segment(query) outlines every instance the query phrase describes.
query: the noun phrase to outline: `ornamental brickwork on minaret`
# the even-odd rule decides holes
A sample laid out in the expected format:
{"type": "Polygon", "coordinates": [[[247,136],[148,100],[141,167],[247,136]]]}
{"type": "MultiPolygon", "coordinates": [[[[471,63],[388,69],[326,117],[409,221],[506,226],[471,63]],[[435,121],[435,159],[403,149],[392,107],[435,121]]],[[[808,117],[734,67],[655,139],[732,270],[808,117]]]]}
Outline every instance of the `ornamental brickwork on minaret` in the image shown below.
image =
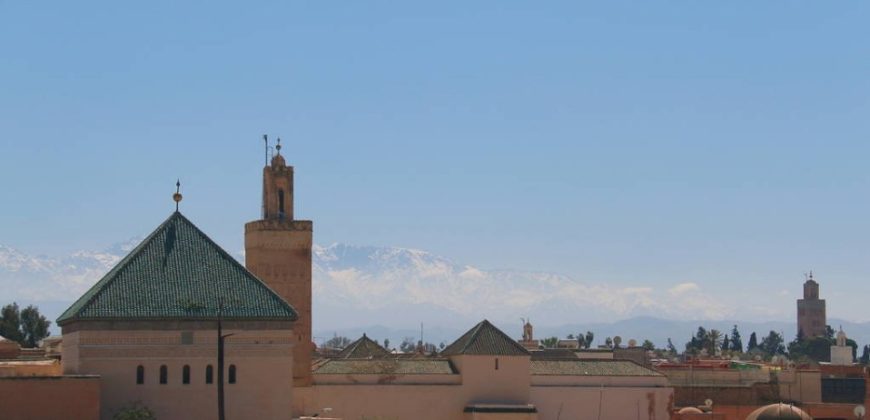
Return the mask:
{"type": "Polygon", "coordinates": [[[300,317],[293,327],[297,341],[294,348],[293,374],[294,386],[311,386],[312,320],[312,221],[293,219],[293,166],[287,166],[284,158],[280,153],[280,143],[277,147],[278,152],[263,170],[263,210],[262,219],[245,224],[245,266],[294,307],[300,317]]]}

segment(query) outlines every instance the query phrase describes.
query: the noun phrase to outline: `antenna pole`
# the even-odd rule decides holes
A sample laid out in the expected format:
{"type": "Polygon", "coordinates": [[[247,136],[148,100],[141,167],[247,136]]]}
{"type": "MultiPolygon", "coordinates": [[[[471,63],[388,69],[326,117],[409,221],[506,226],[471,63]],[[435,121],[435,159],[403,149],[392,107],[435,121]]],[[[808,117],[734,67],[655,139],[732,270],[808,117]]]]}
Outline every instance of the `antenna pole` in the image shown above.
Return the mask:
{"type": "Polygon", "coordinates": [[[265,144],[264,163],[267,167],[269,163],[268,160],[269,145],[268,147],[268,136],[265,134],[263,134],[263,139],[265,144]]]}
{"type": "MultiPolygon", "coordinates": [[[[266,219],[265,197],[266,189],[266,185],[265,174],[263,180],[261,200],[261,214],[263,219],[266,219]]],[[[269,164],[269,160],[268,155],[269,153],[268,138],[267,134],[263,134],[263,138],[265,146],[264,158],[264,165],[267,167],[269,164]]]]}

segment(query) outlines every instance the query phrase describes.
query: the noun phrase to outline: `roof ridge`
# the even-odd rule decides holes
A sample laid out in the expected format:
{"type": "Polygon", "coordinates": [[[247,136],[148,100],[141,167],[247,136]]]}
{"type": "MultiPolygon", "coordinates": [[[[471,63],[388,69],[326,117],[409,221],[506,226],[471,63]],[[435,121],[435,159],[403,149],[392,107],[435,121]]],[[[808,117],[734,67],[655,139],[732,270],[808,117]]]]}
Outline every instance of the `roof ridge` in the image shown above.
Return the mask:
{"type": "Polygon", "coordinates": [[[526,355],[531,353],[524,347],[506,333],[500,329],[496,327],[486,319],[484,321],[497,333],[504,339],[508,342],[512,344],[516,348],[522,350],[526,355]]]}
{"type": "Polygon", "coordinates": [[[480,322],[472,329],[473,331],[468,340],[464,344],[460,353],[464,353],[472,343],[476,340],[480,333],[484,325],[489,323],[487,319],[480,322]]]}

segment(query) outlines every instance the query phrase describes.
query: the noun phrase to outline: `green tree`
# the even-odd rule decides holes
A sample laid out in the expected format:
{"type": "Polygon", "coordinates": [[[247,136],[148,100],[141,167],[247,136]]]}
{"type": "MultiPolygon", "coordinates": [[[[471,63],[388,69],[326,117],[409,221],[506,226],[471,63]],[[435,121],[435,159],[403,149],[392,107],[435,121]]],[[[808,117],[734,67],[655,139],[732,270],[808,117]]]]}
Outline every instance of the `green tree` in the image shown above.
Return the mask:
{"type": "Polygon", "coordinates": [[[679,355],[678,354],[678,352],[671,339],[672,338],[668,338],[667,341],[667,351],[673,356],[679,355]]]}
{"type": "Polygon", "coordinates": [[[545,348],[554,348],[556,347],[558,342],[558,338],[554,336],[555,337],[544,338],[546,339],[541,340],[541,345],[545,348]]]}
{"type": "Polygon", "coordinates": [[[593,344],[594,337],[594,333],[590,331],[587,331],[585,335],[585,340],[584,338],[585,344],[587,349],[591,347],[593,344]]]}
{"type": "Polygon", "coordinates": [[[746,350],[748,352],[758,348],[757,337],[755,332],[752,332],[750,336],[748,344],[746,350]]]}
{"type": "Polygon", "coordinates": [[[587,348],[587,346],[585,342],[585,338],[583,334],[578,334],[577,337],[578,344],[578,348],[581,349],[587,348]]]}
{"type": "Polygon", "coordinates": [[[384,348],[388,349],[386,350],[391,350],[390,347],[390,341],[387,337],[384,341],[384,348]]]}
{"type": "Polygon", "coordinates": [[[404,353],[414,353],[416,350],[416,345],[415,341],[413,337],[405,337],[399,347],[400,351],[404,353]]]}
{"type": "Polygon", "coordinates": [[[10,340],[18,342],[19,344],[23,343],[24,334],[22,332],[20,328],[20,314],[18,304],[13,302],[14,303],[5,305],[0,312],[0,335],[10,340]]]}
{"type": "Polygon", "coordinates": [[[708,333],[706,329],[701,326],[699,326],[697,331],[695,335],[696,343],[701,348],[705,347],[706,341],[708,337],[708,333]]]}
{"type": "Polygon", "coordinates": [[[730,350],[730,339],[728,334],[725,334],[723,339],[722,342],[721,348],[722,352],[730,350]]]}
{"type": "Polygon", "coordinates": [[[858,344],[854,340],[850,339],[847,338],[846,343],[846,345],[852,348],[852,358],[854,361],[857,357],[857,352],[858,344]]]}
{"type": "Polygon", "coordinates": [[[613,348],[613,339],[610,337],[606,337],[605,342],[605,346],[609,348],[613,348]]]}
{"type": "Polygon", "coordinates": [[[652,351],[655,350],[655,346],[654,343],[647,339],[645,339],[642,344],[641,347],[646,350],[648,351],[652,351]]]}
{"type": "Polygon", "coordinates": [[[715,329],[712,329],[707,332],[707,335],[704,341],[704,347],[707,351],[707,355],[712,355],[716,354],[716,350],[720,348],[722,340],[722,336],[721,332],[715,329]]]}
{"type": "Polygon", "coordinates": [[[736,324],[732,328],[730,339],[731,343],[730,348],[732,351],[743,352],[743,345],[741,337],[736,324]]]}
{"type": "Polygon", "coordinates": [[[769,356],[781,355],[786,353],[783,337],[778,333],[771,330],[768,335],[762,341],[759,346],[762,351],[769,356]]]}
{"type": "Polygon", "coordinates": [[[342,350],[352,342],[349,338],[343,336],[339,336],[335,333],[333,338],[331,338],[324,343],[324,347],[329,348],[342,350]]]}
{"type": "Polygon", "coordinates": [[[620,346],[622,342],[622,338],[619,336],[614,336],[612,340],[613,348],[620,348],[620,346]]]}
{"type": "Polygon", "coordinates": [[[825,337],[819,337],[805,338],[800,332],[793,342],[788,343],[788,352],[791,359],[795,360],[808,359],[817,362],[826,362],[830,361],[830,348],[833,342],[825,337]]]}
{"type": "Polygon", "coordinates": [[[21,330],[23,334],[22,347],[33,348],[37,347],[40,341],[49,335],[48,329],[51,323],[43,316],[39,312],[37,307],[30,305],[22,310],[20,314],[21,330]]]}
{"type": "Polygon", "coordinates": [[[864,364],[865,365],[870,364],[870,345],[864,345],[862,354],[860,358],[860,363],[864,364]]]}
{"type": "Polygon", "coordinates": [[[826,325],[826,337],[830,340],[834,340],[835,332],[835,331],[830,325],[826,325]]]}

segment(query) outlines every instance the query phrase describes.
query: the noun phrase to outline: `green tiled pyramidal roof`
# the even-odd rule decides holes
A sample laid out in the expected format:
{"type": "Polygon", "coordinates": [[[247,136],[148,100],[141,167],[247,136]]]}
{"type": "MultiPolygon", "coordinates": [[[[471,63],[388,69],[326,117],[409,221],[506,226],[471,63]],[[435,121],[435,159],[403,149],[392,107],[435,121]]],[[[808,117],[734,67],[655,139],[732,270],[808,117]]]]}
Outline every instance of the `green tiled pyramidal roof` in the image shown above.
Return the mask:
{"type": "Polygon", "coordinates": [[[59,325],[80,320],[216,319],[222,301],[224,319],[295,320],[298,314],[289,304],[208,237],[182,214],[176,211],[57,319],[59,325]]]}
{"type": "Polygon", "coordinates": [[[467,355],[503,355],[508,356],[515,355],[519,356],[526,355],[530,355],[528,351],[513,339],[490,323],[488,320],[484,320],[478,324],[444,349],[440,354],[445,356],[462,354],[467,355]]]}

